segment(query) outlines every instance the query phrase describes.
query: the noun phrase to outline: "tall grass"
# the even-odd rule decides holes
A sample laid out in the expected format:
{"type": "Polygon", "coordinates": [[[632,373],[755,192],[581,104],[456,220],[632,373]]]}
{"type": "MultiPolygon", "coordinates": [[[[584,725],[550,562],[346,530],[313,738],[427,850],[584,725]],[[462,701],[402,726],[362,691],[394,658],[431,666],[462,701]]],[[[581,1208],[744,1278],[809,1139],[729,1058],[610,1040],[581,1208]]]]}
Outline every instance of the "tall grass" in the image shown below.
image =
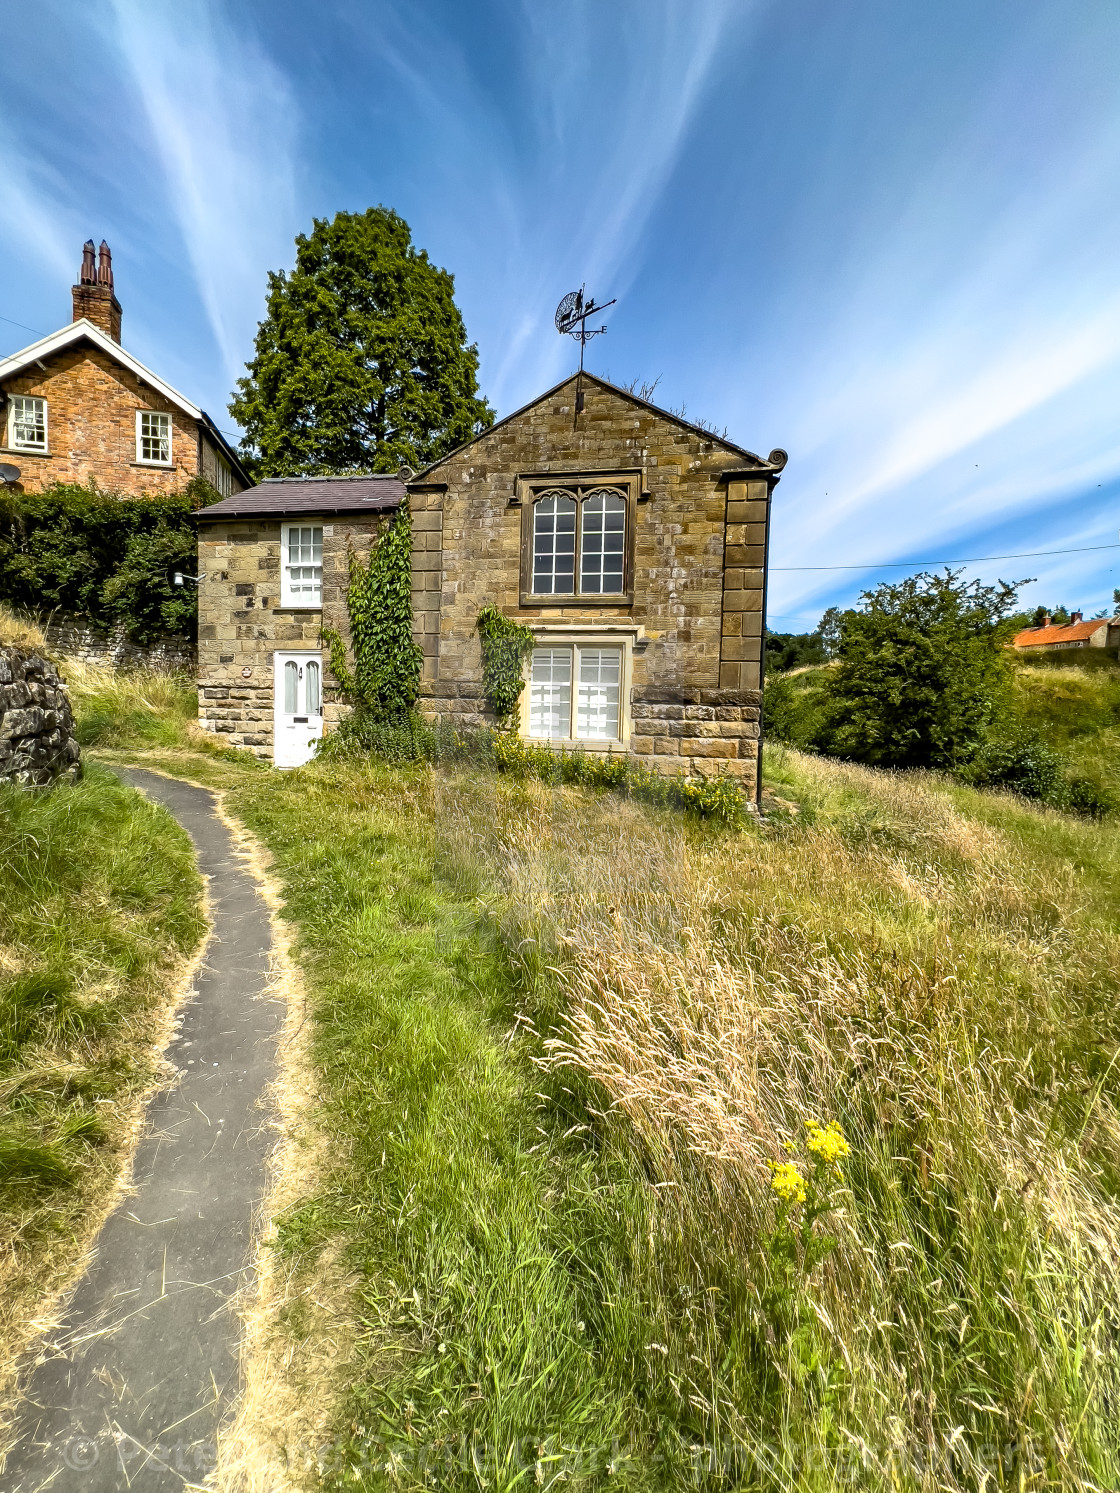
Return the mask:
{"type": "Polygon", "coordinates": [[[807,1486],[851,1474],[872,1485],[971,1487],[996,1471],[1069,1487],[1114,1483],[1120,1464],[1116,1406],[1120,1392],[1120,1039],[1117,841],[1108,831],[1077,826],[1082,862],[1102,868],[1096,883],[1020,828],[1060,817],[1003,803],[993,825],[978,821],[932,784],[788,755],[785,787],[802,797],[802,818],[764,836],[698,840],[626,814],[595,815],[563,795],[538,796],[506,815],[447,789],[438,812],[467,856],[484,847],[508,890],[498,921],[506,948],[519,967],[543,1067],[581,1096],[597,1144],[637,1151],[648,1178],[652,1254],[629,1283],[657,1328],[651,1391],[678,1426],[708,1448],[725,1446],[776,1486],[807,1486]],[[842,1205],[829,1224],[837,1247],[817,1271],[791,1280],[774,1242],[778,1210],[770,1168],[804,1152],[806,1120],[836,1118],[852,1144],[842,1205]]]}
{"type": "Polygon", "coordinates": [[[95,764],[81,783],[35,793],[0,784],[0,1384],[4,1383],[41,1301],[72,1272],[114,1182],[140,1095],[155,1073],[152,1044],[169,1001],[179,962],[201,935],[200,885],[188,839],[171,820],[95,764]]]}
{"type": "Polygon", "coordinates": [[[298,925],[314,1030],[318,1109],[332,1162],[316,1191],[280,1220],[279,1244],[296,1273],[273,1359],[287,1363],[307,1325],[320,1262],[338,1260],[348,1276],[348,1356],[332,1377],[299,1384],[305,1402],[329,1402],[334,1438],[309,1486],[344,1487],[702,1487],[928,1489],[1116,1487],[1120,1467],[1120,840],[1115,829],[920,775],[896,776],[768,748],[770,783],[787,810],[736,834],[574,787],[486,774],[319,763],[279,778],[209,760],[204,771],[231,786],[230,804],[269,845],[298,925]],[[839,1122],[851,1151],[839,1172],[823,1171],[804,1201],[774,1191],[775,1167],[795,1165],[813,1183],[808,1121],[839,1122]]]}

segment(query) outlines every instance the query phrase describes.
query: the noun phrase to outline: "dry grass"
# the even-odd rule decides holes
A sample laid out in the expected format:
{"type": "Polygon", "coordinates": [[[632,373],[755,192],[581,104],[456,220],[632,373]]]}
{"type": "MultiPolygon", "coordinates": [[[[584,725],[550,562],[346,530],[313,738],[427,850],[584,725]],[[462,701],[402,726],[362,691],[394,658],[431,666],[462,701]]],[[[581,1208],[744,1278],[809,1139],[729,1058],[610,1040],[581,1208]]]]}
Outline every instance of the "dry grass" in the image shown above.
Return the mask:
{"type": "Polygon", "coordinates": [[[713,1260],[742,1262],[761,1302],[771,1268],[765,1240],[773,1219],[768,1166],[802,1147],[806,1118],[839,1118],[853,1145],[848,1196],[834,1226],[840,1247],[805,1288],[817,1324],[812,1341],[777,1343],[761,1309],[754,1322],[770,1404],[757,1405],[728,1390],[726,1319],[714,1298],[670,1348],[672,1396],[705,1422],[705,1433],[829,1454],[859,1444],[871,1469],[899,1442],[928,1454],[957,1434],[941,1486],[967,1486],[982,1476],[994,1443],[1064,1485],[1093,1486],[1120,1467],[1114,1407],[1120,1386],[1116,1308],[1120,1296],[1118,931],[1114,890],[1083,875],[1093,853],[1117,870],[1113,833],[988,797],[987,824],[939,784],[790,755],[784,760],[806,822],[728,839],[700,838],[674,823],[563,791],[444,788],[437,812],[465,858],[486,855],[507,890],[499,920],[505,944],[521,967],[545,1068],[586,1091],[593,1124],[641,1152],[653,1187],[662,1192],[666,1259],[680,1275],[714,1279],[713,1260]],[[1081,854],[1038,854],[1046,832],[1082,840],[1081,854]]]}
{"type": "Polygon", "coordinates": [[[0,603],[0,645],[13,645],[41,652],[45,651],[47,646],[44,632],[36,621],[0,603]]]}

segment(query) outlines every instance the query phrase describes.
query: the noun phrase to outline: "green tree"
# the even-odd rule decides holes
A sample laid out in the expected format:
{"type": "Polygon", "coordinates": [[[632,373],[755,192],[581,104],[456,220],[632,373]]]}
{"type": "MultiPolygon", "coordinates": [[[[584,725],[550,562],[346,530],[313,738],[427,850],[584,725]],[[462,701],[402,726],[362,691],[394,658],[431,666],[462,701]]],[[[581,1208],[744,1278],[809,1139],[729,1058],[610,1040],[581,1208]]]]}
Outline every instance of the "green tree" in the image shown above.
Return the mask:
{"type": "Polygon", "coordinates": [[[972,759],[984,744],[991,726],[1005,706],[1008,687],[1008,660],[1001,646],[1001,620],[1013,610],[1018,583],[989,586],[960,580],[960,573],[947,570],[941,575],[922,573],[898,583],[885,583],[862,595],[862,607],[844,612],[840,620],[839,666],[827,681],[824,716],[816,744],[829,753],[880,766],[957,769],[972,759]]]}
{"type": "Polygon", "coordinates": [[[315,219],[311,235],[298,235],[295,270],[270,274],[266,318],[259,324],[254,355],[228,408],[246,432],[241,453],[258,476],[395,471],[403,464],[421,468],[492,425],[494,412],[477,391],[478,350],[467,342],[464,322],[454,299],[454,277],[430,263],[426,253],[413,248],[408,225],[391,210],[379,206],[360,213],[339,212],[331,221],[315,219]]]}

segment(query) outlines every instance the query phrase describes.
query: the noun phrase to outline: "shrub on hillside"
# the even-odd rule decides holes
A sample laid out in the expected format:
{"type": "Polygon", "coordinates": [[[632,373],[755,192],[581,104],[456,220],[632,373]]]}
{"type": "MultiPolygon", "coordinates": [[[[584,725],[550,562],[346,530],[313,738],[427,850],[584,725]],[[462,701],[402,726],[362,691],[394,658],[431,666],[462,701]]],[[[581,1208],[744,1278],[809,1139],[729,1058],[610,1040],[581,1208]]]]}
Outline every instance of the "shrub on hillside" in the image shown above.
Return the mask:
{"type": "Polygon", "coordinates": [[[960,573],[947,570],[942,574],[921,573],[897,583],[885,583],[862,595],[863,606],[843,613],[840,620],[839,665],[826,681],[824,716],[813,743],[827,753],[871,765],[897,768],[920,767],[955,771],[973,759],[982,746],[1009,690],[1008,663],[999,643],[999,624],[1014,604],[1016,587],[1002,583],[992,587],[962,580],[960,573]]]}
{"type": "Polygon", "coordinates": [[[191,514],[220,497],[209,484],[195,478],[181,493],[127,498],[95,487],[60,483],[40,493],[0,493],[0,600],[41,614],[55,610],[86,619],[107,630],[121,623],[131,640],[144,645],[165,634],[193,635],[196,627],[197,595],[193,584],[178,588],[171,583],[174,570],[194,573],[198,546],[191,514]]]}

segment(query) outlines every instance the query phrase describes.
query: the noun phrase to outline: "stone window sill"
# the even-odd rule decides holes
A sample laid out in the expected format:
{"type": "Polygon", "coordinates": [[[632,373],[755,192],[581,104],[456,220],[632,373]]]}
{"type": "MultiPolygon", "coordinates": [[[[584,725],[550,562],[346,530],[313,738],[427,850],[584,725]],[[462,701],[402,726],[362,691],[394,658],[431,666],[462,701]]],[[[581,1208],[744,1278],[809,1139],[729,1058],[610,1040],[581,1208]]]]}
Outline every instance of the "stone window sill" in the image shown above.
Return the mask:
{"type": "Polygon", "coordinates": [[[128,466],[148,470],[172,471],[176,470],[175,462],[165,463],[131,461],[128,466]]]}
{"type": "Polygon", "coordinates": [[[22,458],[32,457],[45,458],[50,458],[55,454],[48,449],[38,448],[29,448],[7,447],[0,446],[0,455],[22,458]]]}

